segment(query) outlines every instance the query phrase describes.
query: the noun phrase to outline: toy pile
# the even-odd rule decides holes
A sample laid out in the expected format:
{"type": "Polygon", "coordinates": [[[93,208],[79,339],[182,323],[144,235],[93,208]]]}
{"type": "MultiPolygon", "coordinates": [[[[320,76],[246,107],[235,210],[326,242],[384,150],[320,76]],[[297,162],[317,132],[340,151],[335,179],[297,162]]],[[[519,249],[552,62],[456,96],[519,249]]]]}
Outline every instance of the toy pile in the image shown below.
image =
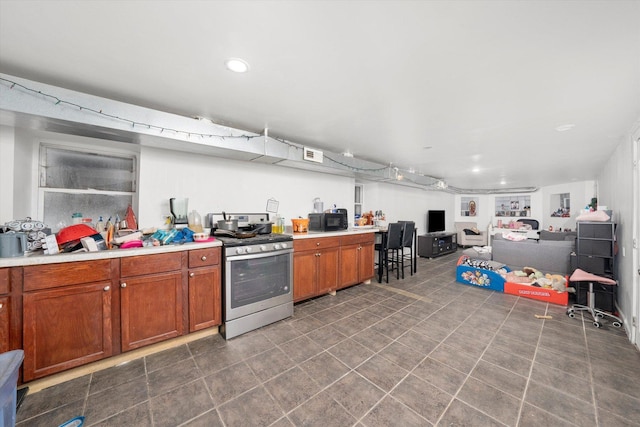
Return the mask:
{"type": "Polygon", "coordinates": [[[557,292],[575,292],[574,288],[567,288],[567,280],[564,276],[556,274],[545,274],[532,267],[524,267],[522,270],[512,271],[505,274],[504,277],[507,282],[555,290],[557,292]]]}

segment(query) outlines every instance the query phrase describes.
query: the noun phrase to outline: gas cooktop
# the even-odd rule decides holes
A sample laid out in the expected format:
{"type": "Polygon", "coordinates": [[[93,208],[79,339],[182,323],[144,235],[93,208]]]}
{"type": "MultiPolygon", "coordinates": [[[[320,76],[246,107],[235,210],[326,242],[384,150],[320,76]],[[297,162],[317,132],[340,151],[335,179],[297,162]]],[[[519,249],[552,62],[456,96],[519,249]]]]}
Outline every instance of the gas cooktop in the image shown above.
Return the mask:
{"type": "Polygon", "coordinates": [[[216,239],[220,241],[226,247],[242,246],[249,245],[271,243],[290,241],[294,240],[291,235],[283,234],[277,234],[273,233],[271,234],[258,234],[254,237],[242,238],[237,238],[233,237],[216,235],[216,239]]]}

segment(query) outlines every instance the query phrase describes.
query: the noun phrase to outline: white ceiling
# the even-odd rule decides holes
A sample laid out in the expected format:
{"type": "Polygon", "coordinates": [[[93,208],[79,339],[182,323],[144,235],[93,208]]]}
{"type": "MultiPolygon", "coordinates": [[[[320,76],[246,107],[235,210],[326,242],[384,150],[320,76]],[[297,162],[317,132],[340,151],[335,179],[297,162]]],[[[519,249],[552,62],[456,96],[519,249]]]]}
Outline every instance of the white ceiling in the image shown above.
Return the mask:
{"type": "Polygon", "coordinates": [[[490,189],[540,186],[592,179],[640,115],[640,1],[128,1],[28,1],[0,0],[0,72],[189,117],[202,116],[224,125],[258,133],[268,127],[269,135],[333,152],[349,151],[360,158],[443,179],[451,186],[466,189],[490,189]],[[234,74],[224,68],[224,59],[240,56],[252,67],[247,74],[234,74]],[[557,132],[556,126],[574,124],[571,131],[557,132]]]}

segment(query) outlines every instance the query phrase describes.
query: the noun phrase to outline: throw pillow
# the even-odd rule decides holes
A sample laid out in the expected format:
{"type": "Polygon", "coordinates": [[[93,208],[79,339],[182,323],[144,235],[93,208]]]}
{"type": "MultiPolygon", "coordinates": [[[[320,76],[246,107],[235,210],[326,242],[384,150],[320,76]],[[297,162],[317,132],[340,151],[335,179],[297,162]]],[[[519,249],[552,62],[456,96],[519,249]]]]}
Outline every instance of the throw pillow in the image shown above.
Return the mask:
{"type": "Polygon", "coordinates": [[[472,229],[465,229],[463,230],[466,236],[467,235],[479,235],[480,233],[479,231],[472,229]]]}

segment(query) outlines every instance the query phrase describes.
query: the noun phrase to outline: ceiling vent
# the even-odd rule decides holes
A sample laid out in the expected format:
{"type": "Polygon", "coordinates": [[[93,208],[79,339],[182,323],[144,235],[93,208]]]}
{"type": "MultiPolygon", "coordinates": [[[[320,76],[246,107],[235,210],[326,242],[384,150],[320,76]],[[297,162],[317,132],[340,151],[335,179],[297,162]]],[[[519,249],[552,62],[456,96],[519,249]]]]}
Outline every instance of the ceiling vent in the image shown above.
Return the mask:
{"type": "Polygon", "coordinates": [[[318,150],[315,150],[304,146],[303,157],[304,160],[319,163],[323,163],[323,152],[318,150]]]}

